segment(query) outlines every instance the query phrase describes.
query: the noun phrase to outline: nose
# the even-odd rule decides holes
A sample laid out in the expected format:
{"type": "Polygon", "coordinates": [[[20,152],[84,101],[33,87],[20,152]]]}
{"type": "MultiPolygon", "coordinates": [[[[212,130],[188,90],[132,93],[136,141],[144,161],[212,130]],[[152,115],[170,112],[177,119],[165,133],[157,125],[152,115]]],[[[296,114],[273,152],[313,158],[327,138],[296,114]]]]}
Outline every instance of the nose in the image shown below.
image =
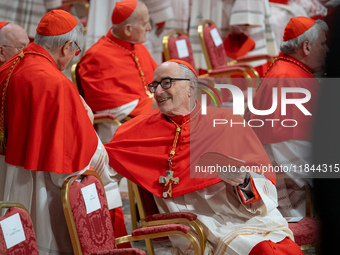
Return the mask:
{"type": "Polygon", "coordinates": [[[160,84],[159,83],[155,90],[155,94],[154,92],[155,95],[159,95],[164,93],[164,90],[160,84]]]}
{"type": "Polygon", "coordinates": [[[152,27],[151,29],[151,25],[150,22],[148,22],[146,27],[146,31],[151,31],[152,27]]]}

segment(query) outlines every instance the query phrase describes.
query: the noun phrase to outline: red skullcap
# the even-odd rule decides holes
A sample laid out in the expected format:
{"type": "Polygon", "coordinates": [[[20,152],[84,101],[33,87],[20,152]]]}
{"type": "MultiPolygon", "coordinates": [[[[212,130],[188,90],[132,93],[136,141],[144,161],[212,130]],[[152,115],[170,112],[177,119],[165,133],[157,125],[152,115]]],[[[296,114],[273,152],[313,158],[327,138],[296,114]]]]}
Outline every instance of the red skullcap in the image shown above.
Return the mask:
{"type": "Polygon", "coordinates": [[[168,62],[176,62],[176,63],[184,65],[191,69],[197,78],[197,74],[195,70],[188,62],[181,60],[176,59],[172,59],[167,61],[168,62]]]}
{"type": "Polygon", "coordinates": [[[132,14],[135,9],[137,5],[137,1],[135,0],[125,0],[117,2],[113,11],[111,19],[112,20],[112,24],[119,24],[127,19],[132,14]]]}
{"type": "Polygon", "coordinates": [[[310,18],[303,16],[298,16],[300,17],[295,17],[290,19],[285,28],[283,37],[283,41],[287,41],[296,38],[305,32],[314,25],[316,21],[310,18]]]}
{"type": "Polygon", "coordinates": [[[243,33],[239,33],[237,34],[229,34],[223,43],[225,48],[226,55],[232,59],[236,59],[245,55],[250,51],[254,49],[255,45],[255,42],[249,37],[245,34],[243,33]]]}
{"type": "Polygon", "coordinates": [[[48,36],[55,36],[67,33],[74,29],[77,24],[77,19],[69,13],[63,10],[52,10],[43,16],[36,30],[36,31],[39,35],[48,36]]]}
{"type": "Polygon", "coordinates": [[[1,29],[10,22],[0,22],[0,29],[1,29]]]}

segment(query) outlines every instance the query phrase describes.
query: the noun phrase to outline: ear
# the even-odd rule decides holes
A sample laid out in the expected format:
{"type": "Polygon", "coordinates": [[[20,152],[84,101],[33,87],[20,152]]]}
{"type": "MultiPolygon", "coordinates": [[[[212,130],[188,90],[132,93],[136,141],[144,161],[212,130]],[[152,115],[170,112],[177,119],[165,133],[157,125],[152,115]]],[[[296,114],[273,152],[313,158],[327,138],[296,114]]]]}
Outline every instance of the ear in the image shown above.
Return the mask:
{"type": "Polygon", "coordinates": [[[195,95],[197,88],[197,86],[196,81],[192,80],[190,82],[190,87],[188,92],[189,98],[191,95],[195,95]]]}
{"type": "Polygon", "coordinates": [[[0,45],[0,63],[5,63],[6,61],[6,59],[4,53],[4,47],[0,45]]]}
{"type": "Polygon", "coordinates": [[[63,45],[62,49],[61,47],[61,52],[62,56],[66,56],[71,50],[72,52],[72,47],[73,41],[71,41],[73,40],[69,41],[63,45]]]}
{"type": "Polygon", "coordinates": [[[306,54],[306,56],[310,55],[312,46],[310,42],[308,41],[304,41],[302,44],[302,50],[305,56],[306,54]]]}
{"type": "Polygon", "coordinates": [[[125,25],[123,30],[126,37],[130,37],[132,34],[132,28],[131,24],[127,24],[125,25]]]}

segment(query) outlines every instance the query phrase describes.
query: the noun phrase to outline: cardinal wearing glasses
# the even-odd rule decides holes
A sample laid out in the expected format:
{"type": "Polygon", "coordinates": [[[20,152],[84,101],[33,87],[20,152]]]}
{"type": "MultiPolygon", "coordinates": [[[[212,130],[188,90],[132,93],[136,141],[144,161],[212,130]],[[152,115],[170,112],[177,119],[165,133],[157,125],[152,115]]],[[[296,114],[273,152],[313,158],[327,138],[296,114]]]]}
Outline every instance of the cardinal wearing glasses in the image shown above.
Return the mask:
{"type": "Polygon", "coordinates": [[[0,67],[1,106],[0,113],[0,201],[15,201],[24,205],[28,210],[32,219],[40,254],[72,254],[73,250],[64,215],[61,200],[61,190],[64,180],[71,176],[80,174],[92,167],[100,176],[104,183],[109,202],[110,209],[121,206],[121,201],[118,189],[118,184],[112,178],[112,174],[107,166],[107,155],[105,149],[97,136],[87,112],[86,106],[81,99],[75,85],[61,72],[78,52],[83,33],[83,26],[80,21],[66,11],[60,10],[54,10],[44,15],[37,28],[35,40],[27,46],[10,60],[0,67]]]}

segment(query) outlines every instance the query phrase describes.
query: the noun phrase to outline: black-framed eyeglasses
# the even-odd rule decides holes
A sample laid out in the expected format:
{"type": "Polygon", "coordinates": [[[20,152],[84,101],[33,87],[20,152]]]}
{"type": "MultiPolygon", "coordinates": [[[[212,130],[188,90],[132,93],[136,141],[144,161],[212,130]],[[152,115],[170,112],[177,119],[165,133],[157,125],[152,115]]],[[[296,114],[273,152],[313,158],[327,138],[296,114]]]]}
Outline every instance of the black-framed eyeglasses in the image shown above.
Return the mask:
{"type": "MultiPolygon", "coordinates": [[[[81,49],[77,43],[75,42],[77,41],[73,41],[77,47],[78,49],[75,54],[75,56],[77,56],[81,53],[81,49]]],[[[66,41],[65,44],[68,42],[70,41],[66,41]]]]}
{"type": "Polygon", "coordinates": [[[155,93],[156,89],[158,85],[162,85],[160,86],[165,90],[170,89],[173,81],[178,81],[185,80],[190,81],[190,79],[186,78],[170,78],[166,77],[168,78],[164,78],[159,82],[155,81],[151,82],[148,86],[150,90],[151,93],[155,93]]]}
{"type": "Polygon", "coordinates": [[[75,54],[75,56],[77,56],[81,53],[81,49],[76,42],[75,40],[74,42],[78,49],[75,54]]]}

